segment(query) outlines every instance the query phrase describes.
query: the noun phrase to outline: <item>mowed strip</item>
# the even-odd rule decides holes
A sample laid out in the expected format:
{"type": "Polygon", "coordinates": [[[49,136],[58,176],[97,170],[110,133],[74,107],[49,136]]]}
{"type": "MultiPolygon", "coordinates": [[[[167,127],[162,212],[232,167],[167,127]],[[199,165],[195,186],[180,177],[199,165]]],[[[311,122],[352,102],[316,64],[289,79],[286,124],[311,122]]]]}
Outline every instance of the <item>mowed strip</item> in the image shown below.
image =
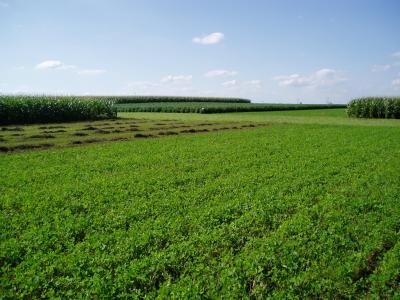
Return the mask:
{"type": "Polygon", "coordinates": [[[167,120],[125,119],[112,119],[107,120],[84,122],[30,125],[19,126],[15,125],[5,126],[0,126],[0,153],[28,150],[37,149],[45,149],[55,147],[62,147],[106,142],[121,141],[189,134],[213,132],[223,130],[235,130],[256,127],[268,125],[264,123],[242,122],[213,122],[191,121],[167,120]]]}

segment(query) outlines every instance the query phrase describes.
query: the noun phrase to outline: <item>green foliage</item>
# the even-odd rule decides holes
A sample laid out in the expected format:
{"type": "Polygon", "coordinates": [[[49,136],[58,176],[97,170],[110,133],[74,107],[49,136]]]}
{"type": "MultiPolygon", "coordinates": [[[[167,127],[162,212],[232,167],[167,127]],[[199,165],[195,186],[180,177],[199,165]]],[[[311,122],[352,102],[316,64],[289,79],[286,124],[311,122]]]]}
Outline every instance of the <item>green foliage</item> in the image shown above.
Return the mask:
{"type": "Polygon", "coordinates": [[[222,97],[206,97],[184,96],[93,96],[96,98],[110,100],[114,101],[116,103],[141,103],[164,102],[177,102],[181,103],[190,102],[205,102],[228,103],[250,103],[251,101],[247,99],[240,98],[222,97]]]}
{"type": "Polygon", "coordinates": [[[119,112],[163,112],[174,113],[172,112],[181,113],[200,113],[207,114],[218,113],[241,112],[273,111],[299,110],[329,109],[346,107],[345,105],[323,104],[263,104],[241,103],[229,103],[207,102],[203,103],[195,102],[171,102],[167,103],[161,102],[156,102],[152,103],[148,103],[120,104],[116,105],[119,112]]]}
{"type": "Polygon", "coordinates": [[[352,117],[365,118],[381,118],[400,119],[400,97],[366,97],[353,100],[348,104],[347,111],[348,116],[352,117]]]}
{"type": "Polygon", "coordinates": [[[377,127],[282,124],[264,128],[181,137],[155,139],[2,155],[0,161],[0,175],[1,233],[0,255],[1,275],[0,298],[121,299],[143,298],[184,299],[395,299],[399,298],[400,208],[400,156],[399,158],[400,127],[377,127]]]}
{"type": "Polygon", "coordinates": [[[18,124],[37,123],[60,122],[114,118],[116,117],[117,113],[112,101],[106,101],[97,99],[87,98],[83,99],[79,97],[38,96],[0,96],[0,124],[18,124]]]}

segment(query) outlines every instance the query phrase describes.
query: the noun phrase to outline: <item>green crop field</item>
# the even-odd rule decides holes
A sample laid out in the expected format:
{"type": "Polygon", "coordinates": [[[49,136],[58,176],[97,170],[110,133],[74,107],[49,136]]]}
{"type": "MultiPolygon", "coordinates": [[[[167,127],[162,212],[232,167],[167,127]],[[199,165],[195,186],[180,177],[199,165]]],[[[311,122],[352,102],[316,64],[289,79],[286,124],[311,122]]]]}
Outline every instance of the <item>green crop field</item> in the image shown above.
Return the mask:
{"type": "Polygon", "coordinates": [[[1,132],[3,148],[32,142],[33,136],[60,129],[39,127],[64,126],[65,132],[53,132],[56,148],[0,153],[0,175],[1,233],[0,256],[1,276],[0,299],[68,298],[73,299],[154,299],[265,299],[396,299],[400,298],[400,120],[347,118],[345,109],[234,113],[214,114],[150,113],[119,113],[119,119],[93,122],[18,126],[8,125],[1,132]],[[167,129],[153,129],[154,139],[132,138],[133,132],[107,133],[129,139],[74,147],[72,140],[86,138],[71,135],[91,126],[106,131],[129,129],[135,125],[148,135],[154,126],[163,127],[179,126],[187,128],[209,130],[161,137],[158,133],[167,129]],[[24,128],[16,131],[8,129],[16,127],[24,128]]]}
{"type": "Polygon", "coordinates": [[[119,112],[164,112],[175,113],[173,112],[182,113],[201,113],[205,114],[218,113],[241,112],[274,111],[299,110],[329,109],[343,108],[347,105],[323,104],[264,104],[232,102],[231,103],[225,102],[186,102],[182,101],[180,102],[172,101],[170,102],[155,102],[133,103],[119,103],[115,106],[119,112]]]}

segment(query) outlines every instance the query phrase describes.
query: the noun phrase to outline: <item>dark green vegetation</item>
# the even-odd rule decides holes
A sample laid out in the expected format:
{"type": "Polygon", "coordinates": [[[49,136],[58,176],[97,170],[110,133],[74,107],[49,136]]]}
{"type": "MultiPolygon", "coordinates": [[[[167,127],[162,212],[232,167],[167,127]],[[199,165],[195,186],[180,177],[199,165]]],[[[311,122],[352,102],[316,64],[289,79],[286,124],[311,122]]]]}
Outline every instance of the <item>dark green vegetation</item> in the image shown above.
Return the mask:
{"type": "Polygon", "coordinates": [[[217,97],[198,97],[190,96],[192,97],[178,96],[94,96],[95,98],[102,99],[111,100],[117,103],[148,103],[159,102],[157,103],[164,102],[177,102],[181,103],[190,102],[199,102],[230,103],[250,103],[251,101],[247,99],[239,98],[217,97]]]}
{"type": "Polygon", "coordinates": [[[347,112],[350,117],[367,118],[379,118],[400,119],[400,97],[369,97],[365,98],[361,98],[352,100],[348,105],[347,112]]]}
{"type": "Polygon", "coordinates": [[[192,121],[166,120],[123,119],[122,119],[112,119],[108,120],[70,123],[46,124],[17,126],[18,125],[0,126],[0,153],[28,150],[43,148],[61,147],[99,143],[132,140],[140,138],[150,138],[161,137],[171,135],[177,135],[209,132],[213,131],[242,129],[252,127],[266,126],[266,123],[258,123],[255,125],[249,122],[216,122],[192,121]]]}
{"type": "Polygon", "coordinates": [[[116,105],[119,112],[165,112],[172,113],[170,112],[185,113],[202,113],[206,114],[217,113],[240,112],[274,111],[295,110],[331,109],[334,108],[343,108],[347,105],[321,104],[264,104],[242,103],[229,103],[207,102],[202,103],[200,102],[155,102],[151,103],[138,103],[120,104],[116,105]]]}
{"type": "Polygon", "coordinates": [[[179,118],[183,121],[215,122],[215,120],[273,122],[269,127],[150,139],[6,154],[0,155],[0,175],[1,233],[0,261],[2,269],[0,293],[3,298],[148,298],[181,299],[216,298],[233,299],[252,298],[343,299],[356,298],[379,299],[400,297],[400,123],[396,120],[362,120],[345,118],[344,110],[298,111],[228,114],[124,114],[136,118],[179,118]]]}
{"type": "Polygon", "coordinates": [[[88,98],[84,99],[77,97],[35,96],[0,96],[0,124],[18,124],[56,122],[62,122],[100,119],[115,118],[117,114],[113,102],[109,101],[88,98]]]}

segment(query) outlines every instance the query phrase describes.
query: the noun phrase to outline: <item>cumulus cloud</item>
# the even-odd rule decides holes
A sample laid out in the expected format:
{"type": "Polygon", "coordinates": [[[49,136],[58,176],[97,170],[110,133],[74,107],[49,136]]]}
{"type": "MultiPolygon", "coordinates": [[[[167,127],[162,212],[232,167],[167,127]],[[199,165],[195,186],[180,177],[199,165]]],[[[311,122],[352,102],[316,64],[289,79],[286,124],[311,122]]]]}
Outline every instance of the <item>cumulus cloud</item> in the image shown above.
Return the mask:
{"type": "Polygon", "coordinates": [[[221,70],[211,70],[204,74],[204,76],[209,78],[220,77],[228,77],[235,76],[239,73],[237,71],[221,70]]]}
{"type": "Polygon", "coordinates": [[[191,75],[168,75],[164,77],[161,80],[162,83],[171,83],[175,84],[190,83],[192,80],[193,76],[191,75]]]}
{"type": "Polygon", "coordinates": [[[216,44],[220,42],[224,39],[224,34],[220,32],[215,32],[204,36],[198,37],[194,37],[192,40],[192,42],[198,44],[207,45],[216,44]]]}
{"type": "Polygon", "coordinates": [[[46,60],[36,65],[36,69],[44,70],[47,69],[58,69],[60,70],[73,69],[77,67],[73,65],[67,65],[60,61],[56,60],[46,60]]]}
{"type": "Polygon", "coordinates": [[[279,85],[285,87],[291,86],[294,87],[311,87],[330,86],[346,80],[338,71],[331,69],[325,68],[317,71],[308,76],[306,75],[294,74],[274,77],[274,80],[278,81],[279,85]]]}
{"type": "Polygon", "coordinates": [[[244,84],[246,86],[250,86],[256,88],[261,88],[262,83],[261,80],[251,80],[249,81],[245,81],[244,84]]]}
{"type": "Polygon", "coordinates": [[[389,64],[386,64],[382,65],[376,65],[372,66],[372,67],[371,71],[373,72],[386,71],[393,67],[393,65],[389,64]]]}
{"type": "Polygon", "coordinates": [[[397,89],[400,89],[400,78],[397,78],[392,81],[392,86],[397,89]]]}
{"type": "Polygon", "coordinates": [[[227,87],[237,86],[238,85],[238,81],[236,80],[229,80],[231,81],[226,81],[222,83],[222,86],[227,87]]]}
{"type": "Polygon", "coordinates": [[[391,55],[395,58],[400,59],[400,51],[396,52],[391,55]]]}
{"type": "Polygon", "coordinates": [[[243,81],[234,80],[226,81],[221,84],[224,88],[225,87],[233,89],[240,89],[242,90],[257,89],[261,88],[262,84],[261,80],[257,80],[259,79],[255,80],[243,81]]]}
{"type": "Polygon", "coordinates": [[[106,73],[106,70],[102,69],[86,69],[78,71],[78,74],[83,75],[100,75],[106,73]]]}

